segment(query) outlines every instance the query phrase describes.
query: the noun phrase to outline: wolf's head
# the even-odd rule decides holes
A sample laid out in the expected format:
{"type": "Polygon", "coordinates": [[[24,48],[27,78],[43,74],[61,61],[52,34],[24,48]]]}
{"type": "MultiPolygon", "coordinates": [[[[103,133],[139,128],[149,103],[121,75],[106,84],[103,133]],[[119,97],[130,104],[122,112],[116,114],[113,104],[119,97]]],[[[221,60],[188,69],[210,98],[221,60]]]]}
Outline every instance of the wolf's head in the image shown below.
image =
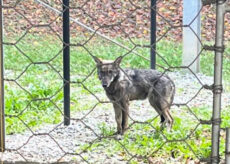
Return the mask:
{"type": "Polygon", "coordinates": [[[102,60],[94,56],[94,59],[97,64],[97,66],[98,76],[101,81],[102,85],[104,88],[108,88],[113,81],[118,77],[120,72],[119,67],[119,66],[121,62],[122,58],[121,56],[119,57],[114,61],[108,61],[102,60]]]}

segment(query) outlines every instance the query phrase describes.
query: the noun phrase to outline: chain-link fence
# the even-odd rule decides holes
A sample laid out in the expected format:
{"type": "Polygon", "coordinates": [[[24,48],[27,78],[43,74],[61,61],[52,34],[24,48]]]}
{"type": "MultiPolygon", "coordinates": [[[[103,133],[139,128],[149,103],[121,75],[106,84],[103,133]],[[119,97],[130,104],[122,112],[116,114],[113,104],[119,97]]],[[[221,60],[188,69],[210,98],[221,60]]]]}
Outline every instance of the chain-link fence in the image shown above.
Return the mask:
{"type": "MultiPolygon", "coordinates": [[[[223,144],[225,136],[222,131],[228,124],[229,95],[228,87],[223,95],[223,122],[221,127],[220,110],[222,88],[222,59],[224,51],[223,40],[223,29],[224,23],[228,29],[229,19],[224,22],[224,14],[228,11],[227,2],[221,0],[216,4],[217,8],[208,1],[204,1],[199,11],[189,24],[182,24],[182,4],[181,0],[163,1],[155,1],[155,5],[149,1],[127,1],[123,0],[115,1],[83,1],[69,1],[29,0],[21,0],[13,1],[3,0],[1,7],[4,31],[1,44],[5,50],[0,49],[2,58],[4,53],[4,74],[1,78],[4,83],[4,97],[1,93],[1,116],[1,152],[1,160],[7,162],[33,162],[50,163],[54,162],[79,163],[179,163],[206,162],[219,163],[223,159],[224,153],[223,144]],[[105,60],[114,60],[122,55],[122,61],[119,70],[127,80],[133,81],[124,69],[128,67],[149,69],[150,65],[150,51],[156,54],[156,67],[161,73],[152,83],[159,81],[167,74],[175,84],[176,92],[170,111],[175,122],[170,132],[160,127],[160,117],[147,100],[130,102],[130,113],[126,107],[120,107],[124,115],[128,115],[129,123],[126,132],[121,138],[117,138],[115,116],[112,104],[116,104],[117,100],[108,100],[97,75],[97,68],[94,58],[101,58],[105,60]],[[201,49],[195,58],[187,66],[181,66],[182,56],[182,34],[183,28],[191,31],[201,45],[201,49]],[[202,14],[202,25],[201,38],[192,27],[192,23],[202,14]],[[153,20],[154,13],[150,19],[150,10],[156,14],[156,38],[150,38],[150,25],[153,20]],[[203,74],[196,74],[190,67],[200,58],[203,74]],[[215,46],[210,46],[214,41],[215,19],[217,22],[215,46]],[[210,75],[215,71],[214,80],[210,75]],[[216,52],[215,58],[210,50],[216,52]]],[[[132,82],[136,87],[144,84],[140,82],[132,82]]],[[[225,33],[225,41],[229,39],[229,33],[225,33]]],[[[160,93],[156,93],[159,97],[163,97],[160,93]]],[[[123,95],[120,99],[124,99],[123,95]]]]}

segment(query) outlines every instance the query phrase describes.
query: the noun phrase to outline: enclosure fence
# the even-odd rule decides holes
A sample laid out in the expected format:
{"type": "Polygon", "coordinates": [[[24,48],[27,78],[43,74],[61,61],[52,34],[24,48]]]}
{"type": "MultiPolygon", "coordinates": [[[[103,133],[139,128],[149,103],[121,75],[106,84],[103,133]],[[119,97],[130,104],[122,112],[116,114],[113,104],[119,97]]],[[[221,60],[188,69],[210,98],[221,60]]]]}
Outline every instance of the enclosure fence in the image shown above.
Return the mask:
{"type": "MultiPolygon", "coordinates": [[[[203,5],[199,12],[193,19],[190,24],[183,25],[182,22],[177,23],[169,19],[158,10],[159,1],[155,1],[147,2],[145,7],[140,6],[141,2],[132,1],[130,0],[126,2],[128,6],[125,6],[128,12],[127,17],[121,17],[123,11],[117,6],[118,2],[113,2],[112,7],[120,9],[121,14],[111,20],[103,21],[107,17],[100,17],[90,12],[88,6],[91,1],[82,1],[78,3],[74,1],[64,0],[62,2],[59,0],[52,1],[46,0],[27,0],[7,1],[1,0],[0,13],[0,93],[0,141],[1,157],[8,153],[14,153],[18,155],[26,162],[31,162],[31,158],[25,155],[23,149],[31,142],[34,137],[47,136],[62,153],[50,162],[62,162],[65,158],[70,156],[73,162],[75,157],[80,158],[78,162],[93,163],[95,159],[88,159],[83,156],[93,148],[94,144],[100,144],[103,139],[108,139],[120,145],[128,157],[122,161],[130,163],[134,160],[145,163],[149,162],[154,155],[163,149],[165,145],[172,143],[185,144],[189,151],[201,162],[219,163],[224,160],[220,157],[221,105],[221,96],[223,89],[222,79],[223,55],[225,49],[224,44],[224,22],[225,14],[230,11],[230,6],[226,0],[202,0],[203,5]],[[113,134],[101,134],[84,120],[101,105],[106,105],[117,102],[111,102],[104,98],[105,93],[101,94],[91,90],[91,86],[88,86],[89,80],[94,81],[96,70],[96,65],[93,61],[93,57],[97,56],[96,51],[97,47],[89,48],[89,43],[95,41],[96,36],[104,39],[105,48],[107,43],[113,44],[126,51],[121,54],[117,51],[114,53],[125,58],[136,58],[148,62],[150,67],[158,69],[162,72],[162,76],[168,73],[178,70],[185,70],[194,76],[200,87],[192,97],[184,102],[178,103],[173,103],[173,108],[185,108],[189,115],[195,118],[197,124],[188,133],[185,137],[179,138],[172,138],[167,132],[158,130],[154,123],[159,118],[157,114],[148,121],[135,120],[130,113],[129,118],[131,122],[128,127],[128,132],[132,133],[133,127],[137,125],[147,125],[153,131],[163,138],[161,143],[153,150],[149,150],[148,154],[141,155],[133,153],[122,141],[117,139],[113,134]],[[201,50],[194,60],[187,66],[176,66],[171,64],[156,48],[157,44],[163,40],[171,37],[170,32],[177,29],[181,32],[184,27],[190,29],[197,38],[201,46],[201,50]],[[34,104],[42,102],[46,102],[61,114],[63,121],[57,124],[50,129],[44,132],[38,132],[29,126],[31,126],[22,115],[33,108],[34,104]],[[41,97],[31,93],[32,88],[21,79],[27,74],[36,74],[36,72],[31,72],[32,67],[47,66],[48,70],[53,72],[54,79],[61,83],[59,89],[41,97]],[[53,136],[53,133],[59,130],[63,125],[69,126],[72,122],[82,124],[84,128],[90,131],[94,137],[79,151],[69,149],[53,136]],[[200,38],[191,27],[192,23],[198,18],[205,5],[216,5],[216,29],[215,44],[210,46],[203,43],[200,38]],[[31,41],[36,43],[31,37],[35,34],[44,35],[47,33],[52,33],[50,35],[55,37],[61,48],[52,55],[44,60],[40,61],[31,57],[31,53],[23,52],[28,50],[22,50],[21,45],[31,41]],[[214,63],[214,84],[210,85],[202,82],[197,74],[190,68],[201,56],[205,51],[211,51],[215,52],[214,63]],[[191,147],[190,140],[201,125],[212,125],[211,134],[211,156],[205,159],[191,147]],[[88,94],[93,97],[94,105],[79,117],[71,116],[70,111],[72,101],[70,92],[73,86],[78,86],[88,94]],[[20,146],[8,147],[6,140],[10,135],[6,135],[5,120],[9,120],[14,118],[18,120],[31,134],[20,146]],[[203,90],[213,91],[213,109],[212,118],[208,120],[200,118],[191,108],[189,104],[196,99],[203,90]],[[27,96],[22,101],[26,102],[25,107],[15,112],[5,112],[6,93],[4,93],[4,84],[9,83],[14,85],[27,96]],[[137,22],[133,22],[133,15],[138,15],[140,9],[151,13],[151,17],[146,16],[146,19],[150,21],[152,32],[147,28],[147,32],[150,36],[148,44],[138,44],[133,37],[134,31],[142,30],[149,27],[147,25],[143,25],[132,31],[131,26],[137,22]],[[82,76],[80,72],[71,72],[73,65],[71,65],[71,48],[83,49],[87,53],[89,65],[86,75],[82,76]],[[4,69],[6,70],[4,61],[8,54],[13,52],[5,52],[6,47],[13,47],[18,54],[27,60],[26,64],[15,61],[15,65],[24,65],[24,68],[16,72],[13,76],[4,73],[4,69]],[[16,16],[22,20],[23,27],[14,30],[11,38],[8,38],[12,23],[3,22],[11,17],[3,16],[4,11],[16,16]],[[47,14],[41,19],[47,19],[48,21],[40,22],[31,16],[37,10],[30,7],[31,3],[43,9],[40,14],[43,12],[47,14]],[[81,30],[85,39],[82,41],[76,40],[82,36],[74,35],[74,40],[71,35],[71,27],[77,28],[76,33],[81,30]],[[156,29],[157,25],[156,16],[168,26],[162,33],[161,29],[156,29]],[[146,55],[141,54],[137,49],[143,49],[148,48],[150,53],[146,55]],[[127,40],[128,46],[116,39],[116,35],[127,40]],[[57,103],[56,98],[61,93],[63,93],[63,99],[57,103]],[[86,18],[84,23],[76,17],[81,15],[86,18]],[[155,62],[159,60],[163,61],[164,65],[155,62]],[[54,63],[60,58],[62,63],[54,63]],[[71,12],[75,14],[73,18],[71,12]],[[4,31],[8,35],[3,35],[4,31]],[[20,31],[21,35],[16,33],[20,31]]],[[[226,143],[226,162],[229,154],[229,148],[226,143]]],[[[78,101],[86,102],[85,106],[87,106],[88,97],[78,101]]],[[[43,75],[37,75],[37,80],[42,79],[43,75]]],[[[112,12],[106,15],[111,16],[116,14],[112,12]]],[[[77,62],[79,57],[76,50],[76,54],[77,62]]],[[[80,92],[79,90],[73,89],[73,92],[80,92]]],[[[81,63],[78,63],[77,69],[79,69],[81,63]]],[[[55,86],[56,81],[50,83],[55,86]]],[[[103,4],[98,6],[103,8],[103,4]]],[[[17,20],[11,18],[13,22],[17,20]]]]}

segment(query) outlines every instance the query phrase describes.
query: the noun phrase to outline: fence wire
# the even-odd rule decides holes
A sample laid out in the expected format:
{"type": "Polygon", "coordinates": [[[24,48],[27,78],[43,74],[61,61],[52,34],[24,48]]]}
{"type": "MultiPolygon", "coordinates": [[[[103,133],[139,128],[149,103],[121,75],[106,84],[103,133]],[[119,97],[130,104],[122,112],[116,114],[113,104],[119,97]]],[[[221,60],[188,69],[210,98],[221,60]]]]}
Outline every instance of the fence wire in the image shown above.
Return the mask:
{"type": "MultiPolygon", "coordinates": [[[[201,76],[192,71],[191,66],[208,50],[214,48],[206,46],[190,25],[196,20],[206,6],[203,6],[194,18],[189,24],[183,25],[181,17],[173,18],[168,12],[161,8],[156,9],[158,26],[163,28],[158,28],[156,45],[161,44],[167,44],[164,39],[174,42],[179,41],[182,34],[182,28],[189,28],[197,38],[201,46],[201,50],[193,61],[188,66],[182,66],[172,63],[172,60],[157,50],[157,69],[163,73],[158,79],[167,74],[172,75],[173,81],[179,78],[171,73],[182,70],[189,72],[195,81],[195,92],[180,101],[174,101],[171,111],[175,119],[173,131],[159,130],[158,122],[160,121],[157,113],[149,106],[138,102],[130,106],[142,114],[142,110],[136,108],[151,108],[147,112],[152,111],[149,115],[140,114],[140,118],[134,111],[128,114],[130,122],[127,129],[128,139],[124,136],[120,141],[115,135],[113,118],[112,103],[117,103],[108,100],[97,78],[96,65],[93,60],[94,56],[103,57],[114,60],[119,56],[123,56],[121,71],[125,74],[124,67],[134,66],[141,67],[150,62],[148,54],[142,53],[150,50],[154,46],[143,40],[149,41],[149,20],[150,2],[134,1],[70,1],[71,43],[68,45],[63,42],[62,33],[62,2],[58,0],[53,1],[45,0],[21,0],[13,1],[3,0],[4,28],[5,69],[4,80],[6,84],[5,91],[5,99],[7,111],[5,112],[6,126],[6,150],[1,155],[3,161],[40,162],[99,163],[130,163],[134,162],[143,163],[152,163],[159,162],[163,158],[176,162],[193,161],[210,162],[210,145],[205,148],[196,136],[199,136],[200,128],[204,126],[206,130],[201,133],[210,141],[211,125],[215,120],[211,120],[211,110],[208,115],[209,119],[198,113],[194,104],[198,101],[201,93],[206,91],[211,97],[212,81],[208,83],[202,81],[201,76]],[[63,110],[63,81],[71,85],[71,124],[68,128],[64,126],[60,119],[60,115],[64,117],[63,110]],[[71,46],[71,80],[67,81],[63,78],[62,53],[66,46],[71,46]],[[181,126],[188,121],[192,127],[180,136],[172,133],[181,133],[177,124],[181,126]],[[119,154],[104,152],[111,144],[115,145],[110,149],[120,150],[119,154]],[[191,145],[195,143],[200,145],[201,149],[207,149],[205,155],[191,145]],[[138,138],[143,140],[142,145],[132,147],[128,143],[138,143],[138,138]],[[183,156],[178,157],[180,144],[184,148],[183,156]],[[145,153],[140,152],[146,143],[150,148],[145,153]],[[164,146],[176,144],[171,150],[167,151],[164,146]],[[41,127],[37,128],[36,124],[42,123],[43,121],[50,124],[42,124],[45,128],[41,127]],[[165,151],[170,152],[168,156],[158,154],[165,151]],[[186,155],[186,151],[193,155],[195,160],[186,155]],[[161,143],[154,144],[149,140],[155,140],[161,143]],[[108,49],[111,45],[115,45],[116,49],[108,49]],[[15,135],[16,132],[10,129],[16,130],[22,134],[15,135]],[[177,119],[183,116],[182,123],[177,119]],[[119,161],[110,161],[114,157],[119,161]],[[58,50],[52,46],[57,44],[58,50]],[[71,140],[63,141],[70,137],[71,140]],[[44,153],[49,151],[54,154],[44,153]],[[41,42],[45,42],[45,48],[41,42]],[[46,117],[45,121],[40,117],[46,117]],[[102,159],[101,154],[106,155],[102,159]],[[141,39],[139,43],[136,38],[141,39]],[[109,54],[103,55],[106,51],[109,54]],[[13,61],[13,66],[9,64],[13,61]],[[42,139],[46,143],[41,143],[42,139]],[[137,62],[133,63],[136,58],[137,62]]],[[[180,84],[176,82],[176,97],[181,92],[186,95],[186,88],[178,89],[180,84]]],[[[178,13],[182,8],[182,4],[173,7],[172,12],[178,13]]],[[[157,1],[157,6],[160,6],[167,1],[157,1]]],[[[173,50],[169,50],[173,60],[173,50]]]]}

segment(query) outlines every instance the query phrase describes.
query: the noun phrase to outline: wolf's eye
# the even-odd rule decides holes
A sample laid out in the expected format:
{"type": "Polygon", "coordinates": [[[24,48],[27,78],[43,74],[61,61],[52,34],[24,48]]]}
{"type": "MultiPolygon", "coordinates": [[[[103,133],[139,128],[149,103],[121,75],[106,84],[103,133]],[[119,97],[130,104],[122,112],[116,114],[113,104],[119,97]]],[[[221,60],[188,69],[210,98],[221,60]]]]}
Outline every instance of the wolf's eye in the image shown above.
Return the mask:
{"type": "Polygon", "coordinates": [[[108,73],[111,74],[114,72],[110,70],[109,69],[108,73]]]}

